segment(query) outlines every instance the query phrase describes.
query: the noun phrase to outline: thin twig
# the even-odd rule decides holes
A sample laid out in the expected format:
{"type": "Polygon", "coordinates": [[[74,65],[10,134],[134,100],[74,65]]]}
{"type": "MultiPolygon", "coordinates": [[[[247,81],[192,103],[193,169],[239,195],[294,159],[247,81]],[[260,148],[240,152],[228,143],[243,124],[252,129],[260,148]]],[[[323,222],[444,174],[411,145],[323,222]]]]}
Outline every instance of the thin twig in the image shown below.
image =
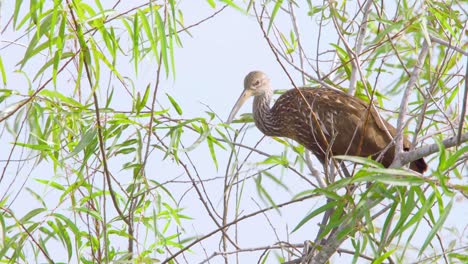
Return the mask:
{"type": "Polygon", "coordinates": [[[273,206],[268,207],[258,211],[245,215],[234,220],[228,223],[224,226],[216,229],[209,233],[193,241],[189,244],[175,253],[161,263],[167,263],[172,260],[174,260],[177,256],[191,248],[193,246],[210,237],[220,231],[230,226],[238,223],[244,220],[265,212],[275,209],[275,210],[282,207],[299,202],[301,202],[314,197],[318,197],[318,194],[314,194],[306,196],[297,199],[273,206]]]}
{"type": "Polygon", "coordinates": [[[465,78],[465,89],[462,104],[461,114],[460,117],[458,131],[457,139],[457,143],[458,145],[460,144],[463,128],[464,121],[465,119],[466,109],[468,101],[468,55],[467,57],[467,64],[465,65],[466,69],[465,78]]]}

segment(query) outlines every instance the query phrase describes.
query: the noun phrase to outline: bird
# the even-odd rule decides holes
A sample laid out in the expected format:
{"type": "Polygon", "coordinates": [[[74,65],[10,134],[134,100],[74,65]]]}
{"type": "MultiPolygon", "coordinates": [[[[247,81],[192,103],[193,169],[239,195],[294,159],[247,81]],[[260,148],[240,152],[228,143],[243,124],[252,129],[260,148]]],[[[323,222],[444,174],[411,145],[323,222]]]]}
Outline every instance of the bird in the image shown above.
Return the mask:
{"type": "MultiPolygon", "coordinates": [[[[395,128],[379,115],[377,111],[366,102],[337,89],[322,87],[313,88],[309,87],[295,88],[288,90],[279,97],[270,109],[270,105],[273,95],[269,77],[261,71],[252,71],[245,76],[244,83],[244,89],[231,111],[226,123],[231,124],[241,107],[250,97],[254,96],[253,107],[253,117],[256,127],[267,136],[284,137],[294,140],[312,152],[322,164],[332,155],[346,155],[368,157],[381,163],[384,167],[388,167],[392,164],[395,154],[394,138],[397,134],[395,128]]],[[[423,158],[411,162],[409,169],[423,174],[427,169],[427,165],[423,158]]],[[[408,152],[411,144],[405,136],[403,142],[403,149],[408,152]]]]}

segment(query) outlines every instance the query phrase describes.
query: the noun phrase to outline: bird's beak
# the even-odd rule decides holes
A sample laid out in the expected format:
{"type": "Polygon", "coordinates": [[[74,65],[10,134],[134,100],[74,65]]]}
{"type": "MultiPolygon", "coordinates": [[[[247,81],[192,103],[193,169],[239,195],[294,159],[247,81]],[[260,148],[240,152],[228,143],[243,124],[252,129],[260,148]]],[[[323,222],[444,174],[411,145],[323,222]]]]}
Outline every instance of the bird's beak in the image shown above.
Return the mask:
{"type": "Polygon", "coordinates": [[[245,89],[238,99],[231,111],[231,112],[228,119],[226,123],[229,124],[232,122],[235,117],[235,116],[241,107],[245,102],[247,99],[253,95],[251,90],[245,89]]]}

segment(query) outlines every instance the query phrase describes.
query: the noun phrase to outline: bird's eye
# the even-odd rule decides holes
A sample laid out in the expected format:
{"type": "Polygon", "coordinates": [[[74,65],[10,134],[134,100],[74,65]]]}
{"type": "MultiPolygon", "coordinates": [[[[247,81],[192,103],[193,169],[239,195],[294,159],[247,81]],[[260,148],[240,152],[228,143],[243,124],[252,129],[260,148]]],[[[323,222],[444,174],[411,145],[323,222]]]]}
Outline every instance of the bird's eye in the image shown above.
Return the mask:
{"type": "Polygon", "coordinates": [[[256,80],[253,84],[254,86],[258,86],[260,84],[260,80],[256,80]]]}

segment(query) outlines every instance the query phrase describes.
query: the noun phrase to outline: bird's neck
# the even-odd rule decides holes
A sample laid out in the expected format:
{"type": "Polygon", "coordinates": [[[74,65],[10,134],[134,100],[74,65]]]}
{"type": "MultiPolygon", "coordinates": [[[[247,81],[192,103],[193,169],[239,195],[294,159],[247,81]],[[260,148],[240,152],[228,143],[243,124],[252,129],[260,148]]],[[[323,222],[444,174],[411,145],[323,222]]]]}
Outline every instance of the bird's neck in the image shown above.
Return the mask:
{"type": "Polygon", "coordinates": [[[254,100],[253,109],[253,115],[255,123],[258,129],[263,133],[268,136],[280,136],[279,126],[278,121],[274,116],[270,108],[270,103],[272,98],[273,92],[271,91],[266,91],[264,94],[255,96],[254,100]]]}

